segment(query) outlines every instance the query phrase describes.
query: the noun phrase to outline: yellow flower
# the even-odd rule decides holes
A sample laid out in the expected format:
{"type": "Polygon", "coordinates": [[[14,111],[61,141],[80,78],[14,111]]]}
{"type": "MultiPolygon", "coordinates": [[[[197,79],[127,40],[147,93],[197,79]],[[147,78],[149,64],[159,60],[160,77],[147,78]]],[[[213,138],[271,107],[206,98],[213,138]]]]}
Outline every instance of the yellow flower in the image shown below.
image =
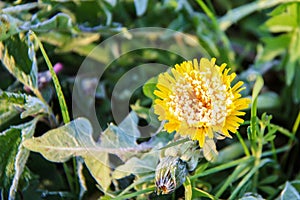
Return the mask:
{"type": "Polygon", "coordinates": [[[153,92],[158,98],[155,100],[154,111],[158,116],[159,121],[166,120],[164,127],[169,133],[175,131],[183,136],[187,135],[194,140],[198,140],[201,148],[203,147],[206,137],[213,138],[215,131],[225,136],[230,137],[229,131],[235,133],[240,125],[244,120],[237,116],[242,116],[246,113],[239,111],[248,107],[250,102],[249,98],[241,98],[240,91],[244,89],[242,81],[237,82],[232,88],[230,84],[236,76],[236,73],[227,74],[231,69],[225,69],[226,65],[224,62],[220,67],[215,64],[216,58],[210,60],[202,58],[199,65],[197,60],[183,62],[179,65],[177,64],[171,70],[171,75],[167,72],[160,74],[158,78],[157,89],[153,92]]]}

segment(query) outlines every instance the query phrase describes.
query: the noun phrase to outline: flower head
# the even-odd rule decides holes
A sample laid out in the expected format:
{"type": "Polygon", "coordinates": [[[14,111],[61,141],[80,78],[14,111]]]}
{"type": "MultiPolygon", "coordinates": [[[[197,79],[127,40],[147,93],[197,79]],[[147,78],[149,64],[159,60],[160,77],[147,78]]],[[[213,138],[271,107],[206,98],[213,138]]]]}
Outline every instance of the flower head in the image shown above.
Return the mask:
{"type": "Polygon", "coordinates": [[[214,131],[231,138],[229,131],[235,134],[240,124],[244,121],[238,116],[242,116],[246,113],[239,111],[249,106],[250,100],[246,98],[241,98],[240,91],[244,89],[242,80],[238,82],[231,88],[231,83],[236,75],[235,73],[227,74],[231,69],[225,69],[226,65],[224,62],[220,67],[215,64],[216,59],[214,57],[210,62],[207,58],[202,58],[199,63],[195,58],[192,62],[187,60],[171,69],[171,75],[167,72],[160,74],[158,78],[157,89],[153,93],[158,97],[155,101],[154,110],[157,115],[159,120],[166,120],[164,127],[169,133],[175,131],[182,135],[186,135],[194,140],[198,140],[201,147],[205,144],[205,137],[214,138],[214,131]]]}

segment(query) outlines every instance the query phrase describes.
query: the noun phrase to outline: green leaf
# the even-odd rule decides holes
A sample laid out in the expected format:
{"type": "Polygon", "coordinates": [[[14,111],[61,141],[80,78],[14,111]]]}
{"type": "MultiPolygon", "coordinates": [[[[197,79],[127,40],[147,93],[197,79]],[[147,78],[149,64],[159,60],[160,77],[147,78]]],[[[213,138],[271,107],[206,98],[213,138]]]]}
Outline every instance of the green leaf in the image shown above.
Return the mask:
{"type": "Polygon", "coordinates": [[[278,175],[271,175],[269,176],[268,176],[261,181],[260,180],[260,185],[269,184],[273,183],[278,180],[279,176],[278,178],[278,175]]]}
{"type": "MultiPolygon", "coordinates": [[[[123,130],[125,134],[130,136],[131,138],[132,136],[131,140],[135,138],[141,137],[140,136],[140,132],[138,128],[138,122],[139,120],[137,114],[133,111],[131,111],[124,120],[120,123],[118,127],[123,130]]],[[[133,145],[135,145],[134,143],[133,145]]]]}
{"type": "Polygon", "coordinates": [[[147,8],[148,0],[134,0],[134,3],[136,11],[137,16],[141,16],[146,12],[147,8]]]}
{"type": "Polygon", "coordinates": [[[203,147],[203,154],[206,160],[210,162],[214,162],[217,161],[218,155],[218,151],[217,151],[215,143],[213,139],[206,138],[206,140],[203,147]]]}
{"type": "Polygon", "coordinates": [[[286,34],[282,34],[276,37],[268,37],[262,38],[262,40],[265,44],[264,51],[263,49],[262,55],[259,56],[259,60],[262,61],[268,61],[272,60],[277,56],[287,51],[288,46],[291,40],[291,34],[287,33],[286,34]]]}
{"type": "Polygon", "coordinates": [[[53,81],[58,98],[60,107],[61,110],[64,123],[66,123],[70,122],[70,119],[66,103],[59,81],[52,65],[44,48],[42,44],[38,38],[34,33],[35,32],[30,31],[29,34],[29,35],[33,37],[38,44],[39,47],[47,65],[53,81]]]}
{"type": "MultiPolygon", "coordinates": [[[[10,198],[13,199],[15,198],[16,192],[18,188],[19,181],[23,172],[28,158],[30,153],[28,149],[26,149],[21,145],[19,145],[17,154],[16,154],[14,166],[14,171],[15,169],[14,175],[10,189],[9,194],[10,198]]],[[[19,125],[14,127],[15,128],[21,130],[22,137],[22,141],[23,141],[28,138],[31,138],[33,135],[35,131],[36,124],[39,119],[38,117],[37,117],[32,120],[24,124],[19,125]]]]}
{"type": "Polygon", "coordinates": [[[143,89],[143,93],[148,97],[153,100],[157,98],[156,97],[154,94],[154,90],[156,89],[156,85],[158,80],[158,77],[154,77],[150,79],[144,84],[143,89]]]}
{"type": "Polygon", "coordinates": [[[30,150],[41,153],[45,158],[53,162],[65,162],[70,158],[75,155],[83,155],[87,154],[89,149],[95,148],[95,144],[91,136],[92,132],[92,127],[90,123],[87,119],[79,118],[63,126],[49,131],[43,135],[39,137],[35,137],[28,139],[23,142],[23,145],[30,150]]]}
{"type": "Polygon", "coordinates": [[[17,110],[13,107],[17,107],[23,109],[22,113],[21,114],[21,118],[25,118],[29,116],[33,116],[39,114],[50,114],[51,112],[49,106],[37,98],[29,95],[24,94],[20,94],[8,92],[1,92],[0,90],[0,100],[6,104],[7,105],[11,105],[11,109],[17,110]]]}
{"type": "Polygon", "coordinates": [[[108,153],[104,152],[102,152],[97,155],[99,157],[98,158],[94,156],[88,155],[83,156],[85,163],[90,172],[97,182],[102,188],[105,191],[103,192],[107,191],[111,183],[111,174],[110,176],[111,171],[109,163],[109,157],[108,153]]]}
{"type": "Polygon", "coordinates": [[[281,102],[280,98],[278,94],[274,92],[266,92],[259,95],[257,101],[258,109],[269,109],[276,108],[280,107],[281,103],[281,102]]]}
{"type": "Polygon", "coordinates": [[[282,32],[289,32],[298,27],[296,18],[287,13],[283,13],[279,15],[277,15],[275,16],[266,21],[265,25],[267,26],[270,31],[271,32],[275,33],[282,32]]]}
{"type": "MultiPolygon", "coordinates": [[[[297,67],[295,73],[295,79],[294,84],[292,88],[293,88],[293,98],[295,103],[299,103],[300,101],[300,91],[298,86],[300,85],[300,67],[297,67]]],[[[300,62],[299,60],[298,64],[298,66],[300,62]]]]}
{"type": "Polygon", "coordinates": [[[261,90],[264,84],[264,81],[262,77],[261,76],[257,76],[256,82],[255,83],[253,87],[252,96],[252,104],[253,102],[257,97],[261,90]]]}
{"type": "Polygon", "coordinates": [[[299,192],[289,183],[291,182],[286,182],[285,186],[280,195],[280,198],[278,199],[283,200],[299,199],[300,199],[300,197],[299,192]]]}
{"type": "Polygon", "coordinates": [[[193,194],[195,194],[194,196],[200,197],[204,197],[208,198],[212,200],[215,200],[214,196],[210,194],[206,191],[193,187],[193,194]]]}
{"type": "Polygon", "coordinates": [[[1,14],[0,17],[0,41],[4,40],[17,33],[20,32],[19,26],[22,22],[16,18],[15,18],[8,14],[1,14]]]}
{"type": "Polygon", "coordinates": [[[185,189],[185,199],[188,200],[192,200],[192,187],[191,182],[189,178],[190,177],[186,177],[186,180],[183,184],[183,185],[185,189]]]}
{"type": "Polygon", "coordinates": [[[118,166],[115,170],[112,175],[113,178],[118,179],[125,177],[131,174],[133,174],[141,176],[142,174],[153,173],[154,173],[159,160],[159,153],[156,151],[152,151],[142,155],[141,158],[134,157],[130,158],[127,162],[122,165],[118,166]]]}
{"type": "Polygon", "coordinates": [[[73,156],[82,156],[84,160],[92,175],[101,187],[106,191],[110,184],[109,173],[110,175],[110,170],[108,162],[108,156],[109,148],[101,148],[101,146],[97,146],[92,137],[92,127],[90,123],[87,119],[83,118],[78,118],[63,126],[49,131],[43,135],[39,137],[28,139],[23,142],[23,145],[30,150],[41,153],[45,158],[53,162],[64,162],[73,156]]]}
{"type": "Polygon", "coordinates": [[[15,163],[15,158],[17,154],[18,150],[18,147],[21,141],[21,130],[16,128],[11,128],[1,133],[0,134],[0,144],[1,148],[0,161],[0,188],[4,189],[4,194],[8,195],[9,190],[7,189],[11,186],[15,173],[14,165],[15,163]]]}
{"type": "Polygon", "coordinates": [[[15,78],[33,91],[37,89],[38,85],[37,66],[34,49],[33,45],[27,35],[25,38],[23,35],[19,34],[20,35],[15,35],[4,41],[0,44],[0,58],[3,64],[7,69],[15,78]],[[25,42],[25,39],[28,39],[28,43],[25,42]]]}
{"type": "Polygon", "coordinates": [[[263,193],[266,193],[271,196],[271,195],[276,193],[277,192],[277,188],[276,188],[266,185],[262,186],[259,186],[258,188],[263,191],[265,192],[263,193]]]}
{"type": "Polygon", "coordinates": [[[16,110],[12,104],[8,104],[6,100],[0,99],[0,127],[4,126],[7,123],[19,113],[20,112],[16,110]]]}
{"type": "Polygon", "coordinates": [[[31,30],[37,32],[44,32],[56,30],[57,31],[74,31],[74,30],[70,16],[64,13],[59,13],[54,16],[53,17],[42,22],[39,22],[35,24],[27,24],[25,23],[22,27],[26,29],[27,30],[31,30]]]}

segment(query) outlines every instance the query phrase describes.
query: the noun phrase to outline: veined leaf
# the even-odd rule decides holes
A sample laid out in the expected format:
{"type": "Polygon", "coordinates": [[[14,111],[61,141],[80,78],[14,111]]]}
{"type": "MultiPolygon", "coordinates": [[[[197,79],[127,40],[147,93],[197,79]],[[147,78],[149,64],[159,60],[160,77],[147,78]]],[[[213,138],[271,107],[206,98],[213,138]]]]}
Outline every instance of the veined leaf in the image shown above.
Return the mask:
{"type": "Polygon", "coordinates": [[[133,157],[128,160],[125,164],[118,166],[115,170],[112,175],[113,178],[118,179],[125,177],[131,174],[140,175],[150,173],[154,173],[159,160],[159,155],[158,151],[152,151],[147,153],[143,154],[141,158],[133,157]]]}
{"type": "Polygon", "coordinates": [[[25,167],[26,162],[30,152],[21,145],[21,140],[32,136],[35,130],[36,124],[39,118],[37,117],[31,121],[17,126],[13,126],[0,134],[0,144],[1,148],[0,161],[0,188],[4,189],[5,196],[9,196],[10,200],[15,198],[15,194],[17,190],[19,181],[20,180],[25,167]]]}
{"type": "MultiPolygon", "coordinates": [[[[10,199],[14,199],[15,197],[19,182],[20,179],[25,167],[27,160],[29,156],[30,151],[27,149],[26,149],[21,145],[19,145],[18,150],[18,151],[15,158],[14,169],[15,171],[14,175],[10,189],[9,194],[10,199]]],[[[36,124],[39,119],[39,117],[36,117],[31,121],[24,124],[23,124],[13,127],[21,130],[22,137],[22,141],[28,138],[32,137],[35,131],[36,124]]]]}
{"type": "Polygon", "coordinates": [[[19,27],[22,23],[22,21],[21,21],[16,18],[15,18],[8,14],[1,14],[0,17],[0,41],[4,40],[15,34],[19,33],[20,31],[19,27]]]}
{"type": "Polygon", "coordinates": [[[137,16],[141,16],[146,12],[148,3],[148,0],[134,0],[134,3],[136,11],[137,16]]]}
{"type": "Polygon", "coordinates": [[[278,199],[283,200],[299,199],[300,199],[300,196],[298,191],[292,186],[290,182],[286,182],[285,186],[280,195],[280,198],[278,199]]]}
{"type": "Polygon", "coordinates": [[[4,41],[0,44],[0,58],[3,64],[12,75],[19,81],[23,84],[28,87],[33,91],[37,89],[38,85],[37,69],[37,65],[35,57],[35,53],[33,49],[33,45],[30,41],[30,39],[21,34],[15,35],[4,41]],[[28,39],[28,43],[25,42],[25,39],[28,39]]]}
{"type": "Polygon", "coordinates": [[[89,156],[89,155],[84,156],[84,160],[86,165],[90,172],[97,182],[102,188],[105,191],[103,192],[107,191],[111,183],[111,177],[110,172],[111,174],[111,169],[109,163],[109,154],[106,152],[102,152],[97,155],[102,158],[100,159],[93,156],[89,156]]]}
{"type": "Polygon", "coordinates": [[[22,113],[21,114],[21,118],[26,118],[26,117],[44,113],[48,115],[51,111],[49,110],[49,106],[43,102],[39,99],[30,95],[13,93],[9,92],[1,92],[0,90],[0,100],[8,106],[10,105],[12,109],[16,110],[13,106],[23,109],[22,113]]]}
{"type": "Polygon", "coordinates": [[[94,148],[95,144],[91,137],[92,129],[89,121],[83,118],[79,118],[63,126],[49,131],[43,135],[39,137],[34,137],[23,142],[23,145],[30,150],[41,153],[45,158],[53,162],[65,162],[70,158],[75,155],[84,155],[88,153],[88,149],[94,148]],[[78,125],[84,129],[77,128],[78,125]]]}
{"type": "Polygon", "coordinates": [[[21,130],[15,128],[11,128],[1,133],[0,134],[0,143],[1,147],[0,162],[0,186],[4,191],[4,195],[8,197],[8,189],[10,186],[12,182],[15,172],[14,166],[15,160],[16,155],[18,150],[18,147],[21,141],[21,130]]]}
{"type": "Polygon", "coordinates": [[[281,13],[283,14],[277,15],[269,19],[265,24],[271,32],[277,33],[280,32],[289,32],[296,28],[297,26],[297,21],[295,17],[290,15],[291,14],[285,13],[281,13]]]}
{"type": "Polygon", "coordinates": [[[71,17],[64,13],[59,13],[57,14],[51,18],[42,22],[37,23],[35,24],[31,24],[31,22],[27,24],[26,23],[21,27],[24,29],[28,30],[32,30],[35,32],[46,32],[51,30],[64,31],[74,31],[74,26],[73,28],[71,17]]]}
{"type": "MultiPolygon", "coordinates": [[[[108,154],[114,154],[126,160],[140,151],[148,150],[150,148],[142,144],[137,146],[136,138],[128,134],[122,129],[117,127],[118,126],[111,125],[103,132],[100,138],[100,142],[96,143],[92,137],[93,129],[92,131],[92,126],[88,120],[83,118],[78,118],[63,126],[49,131],[40,137],[32,138],[24,141],[23,145],[30,150],[41,153],[48,160],[55,162],[64,162],[73,156],[82,156],[92,175],[103,189],[103,190],[107,190],[111,182],[110,175],[110,167],[109,165],[108,154]]],[[[130,117],[120,124],[127,124],[131,121],[130,117]]],[[[147,167],[152,163],[153,159],[152,159],[151,163],[147,163],[147,167]]],[[[158,160],[158,155],[152,155],[157,157],[158,160]]]]}
{"type": "Polygon", "coordinates": [[[154,95],[154,91],[156,88],[157,81],[157,77],[154,77],[150,79],[144,84],[143,88],[143,92],[145,95],[153,100],[157,97],[154,95]]]}

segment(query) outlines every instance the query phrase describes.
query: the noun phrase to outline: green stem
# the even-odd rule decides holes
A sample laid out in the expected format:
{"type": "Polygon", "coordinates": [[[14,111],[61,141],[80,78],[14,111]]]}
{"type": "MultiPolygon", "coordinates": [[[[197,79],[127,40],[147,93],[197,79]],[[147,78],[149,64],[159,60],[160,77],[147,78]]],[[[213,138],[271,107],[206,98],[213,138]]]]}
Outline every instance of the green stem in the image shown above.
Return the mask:
{"type": "Polygon", "coordinates": [[[211,174],[227,169],[235,166],[241,163],[247,163],[251,161],[253,161],[253,157],[243,157],[243,158],[236,160],[220,165],[216,167],[211,168],[202,172],[198,174],[194,174],[193,176],[190,176],[190,180],[196,179],[200,177],[206,176],[210,174],[211,174]]]}
{"type": "Polygon", "coordinates": [[[63,163],[63,167],[65,172],[68,183],[71,190],[71,191],[75,191],[74,188],[73,184],[72,183],[72,179],[73,181],[71,174],[71,173],[66,163],[63,163]]]}
{"type": "Polygon", "coordinates": [[[250,156],[250,153],[246,144],[244,140],[238,131],[236,134],[244,150],[246,156],[250,156]]]}
{"type": "Polygon", "coordinates": [[[292,129],[292,134],[295,136],[299,126],[300,122],[300,109],[298,113],[298,114],[292,129]]]}

